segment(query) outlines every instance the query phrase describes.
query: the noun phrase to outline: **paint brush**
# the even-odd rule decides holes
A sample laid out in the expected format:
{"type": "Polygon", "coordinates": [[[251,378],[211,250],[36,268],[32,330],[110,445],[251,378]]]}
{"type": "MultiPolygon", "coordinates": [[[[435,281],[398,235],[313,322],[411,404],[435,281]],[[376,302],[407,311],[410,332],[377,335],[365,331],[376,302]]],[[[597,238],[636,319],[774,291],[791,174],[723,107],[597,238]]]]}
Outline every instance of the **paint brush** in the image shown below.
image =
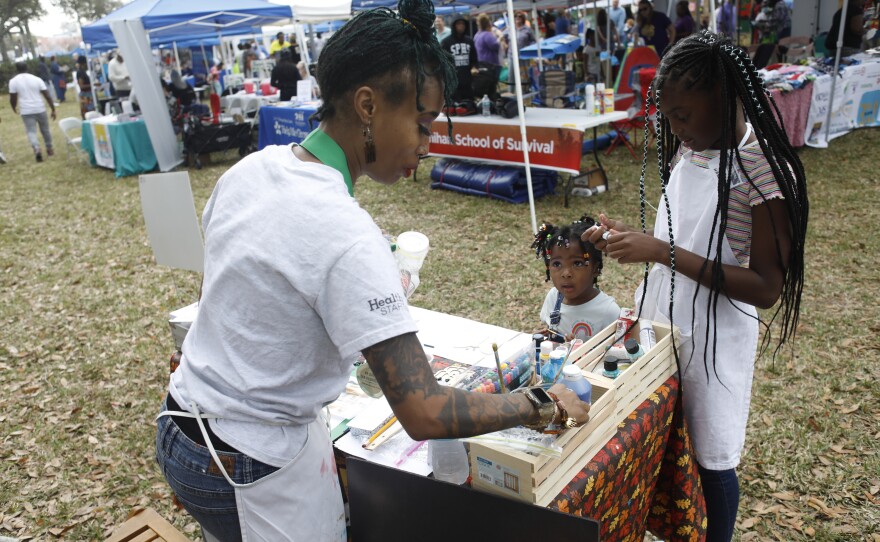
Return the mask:
{"type": "Polygon", "coordinates": [[[493,343],[492,345],[496,366],[499,385],[500,393],[506,393],[503,377],[500,359],[499,356],[497,343],[493,343]]]}

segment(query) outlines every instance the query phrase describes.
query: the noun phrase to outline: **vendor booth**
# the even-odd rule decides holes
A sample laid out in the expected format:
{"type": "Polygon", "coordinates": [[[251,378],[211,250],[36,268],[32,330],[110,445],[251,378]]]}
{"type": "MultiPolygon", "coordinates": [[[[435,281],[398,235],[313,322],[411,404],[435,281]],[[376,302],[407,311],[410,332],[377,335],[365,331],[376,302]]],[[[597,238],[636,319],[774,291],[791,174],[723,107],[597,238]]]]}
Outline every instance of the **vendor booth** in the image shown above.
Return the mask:
{"type": "Polygon", "coordinates": [[[157,159],[149,138],[145,121],[141,119],[117,121],[115,115],[83,121],[81,147],[88,154],[91,165],[103,167],[114,170],[116,178],[153,171],[157,166],[157,159]]]}

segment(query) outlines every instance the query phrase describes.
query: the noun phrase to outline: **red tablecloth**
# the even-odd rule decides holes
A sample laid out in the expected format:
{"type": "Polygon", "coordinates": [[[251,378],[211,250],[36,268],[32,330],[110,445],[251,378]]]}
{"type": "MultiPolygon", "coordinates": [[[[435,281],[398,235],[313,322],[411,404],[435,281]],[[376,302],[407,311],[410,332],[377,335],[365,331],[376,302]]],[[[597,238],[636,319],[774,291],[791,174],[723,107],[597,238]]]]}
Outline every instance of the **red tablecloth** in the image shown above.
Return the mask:
{"type": "Polygon", "coordinates": [[[809,82],[804,87],[788,92],[783,92],[778,89],[772,89],[771,94],[780,112],[786,133],[792,146],[798,147],[804,146],[804,140],[813,91],[813,83],[809,82]]]}
{"type": "Polygon", "coordinates": [[[554,500],[550,507],[560,511],[599,520],[601,524],[602,541],[643,541],[646,529],[668,541],[701,541],[705,539],[706,511],[693,448],[685,424],[679,396],[679,380],[673,375],[620,424],[618,432],[554,500]]]}

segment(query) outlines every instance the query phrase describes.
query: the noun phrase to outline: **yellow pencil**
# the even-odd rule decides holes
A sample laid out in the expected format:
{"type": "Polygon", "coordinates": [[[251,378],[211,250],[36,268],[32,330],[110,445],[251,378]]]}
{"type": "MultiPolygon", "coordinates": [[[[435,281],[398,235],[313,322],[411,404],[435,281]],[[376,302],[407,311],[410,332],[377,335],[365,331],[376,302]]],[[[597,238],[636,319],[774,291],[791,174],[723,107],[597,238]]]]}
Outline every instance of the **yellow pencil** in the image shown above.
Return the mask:
{"type": "Polygon", "coordinates": [[[392,416],[382,427],[373,434],[363,446],[365,449],[383,433],[390,428],[393,424],[397,422],[396,416],[392,416]]]}

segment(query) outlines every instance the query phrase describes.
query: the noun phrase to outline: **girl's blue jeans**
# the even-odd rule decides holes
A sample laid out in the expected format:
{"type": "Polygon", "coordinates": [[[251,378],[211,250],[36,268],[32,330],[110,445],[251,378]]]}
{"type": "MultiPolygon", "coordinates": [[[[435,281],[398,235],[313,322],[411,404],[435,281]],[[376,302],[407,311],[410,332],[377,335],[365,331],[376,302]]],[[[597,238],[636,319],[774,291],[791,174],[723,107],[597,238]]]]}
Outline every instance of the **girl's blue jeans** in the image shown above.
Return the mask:
{"type": "Polygon", "coordinates": [[[709,470],[699,466],[699,470],[707,511],[707,531],[706,542],[729,542],[732,538],[737,515],[739,499],[739,487],[737,475],[735,469],[719,471],[709,470]]]}
{"type": "MultiPolygon", "coordinates": [[[[162,472],[178,500],[192,517],[197,520],[203,529],[222,542],[238,542],[242,540],[234,490],[215,466],[208,448],[193,441],[183,433],[170,416],[159,417],[156,444],[156,458],[162,472]]],[[[244,454],[217,451],[218,457],[228,466],[227,471],[235,483],[246,484],[254,482],[279,469],[257,461],[244,454]]]]}

